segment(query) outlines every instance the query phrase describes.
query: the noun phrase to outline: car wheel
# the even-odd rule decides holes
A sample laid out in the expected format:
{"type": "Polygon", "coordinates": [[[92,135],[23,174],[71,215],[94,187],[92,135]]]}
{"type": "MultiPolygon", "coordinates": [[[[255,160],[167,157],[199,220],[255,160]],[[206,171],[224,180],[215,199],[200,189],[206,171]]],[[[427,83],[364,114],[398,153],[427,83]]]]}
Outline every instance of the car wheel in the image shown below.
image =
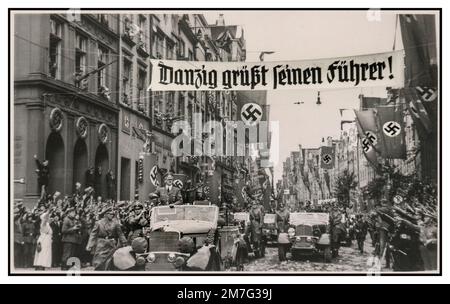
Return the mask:
{"type": "Polygon", "coordinates": [[[260,255],[261,257],[265,257],[265,247],[266,247],[264,243],[262,246],[261,244],[260,251],[260,255]]]}
{"type": "Polygon", "coordinates": [[[336,258],[338,255],[339,250],[337,249],[332,249],[332,258],[336,258]]]}
{"type": "Polygon", "coordinates": [[[330,247],[326,247],[324,250],[324,262],[326,263],[330,263],[332,260],[332,254],[331,249],[330,247]]]}
{"type": "Polygon", "coordinates": [[[279,261],[285,261],[286,259],[286,247],[283,245],[279,245],[278,248],[278,253],[279,261]]]}
{"type": "Polygon", "coordinates": [[[350,238],[349,237],[346,241],[346,245],[347,247],[351,247],[352,245],[352,239],[350,238]]]}

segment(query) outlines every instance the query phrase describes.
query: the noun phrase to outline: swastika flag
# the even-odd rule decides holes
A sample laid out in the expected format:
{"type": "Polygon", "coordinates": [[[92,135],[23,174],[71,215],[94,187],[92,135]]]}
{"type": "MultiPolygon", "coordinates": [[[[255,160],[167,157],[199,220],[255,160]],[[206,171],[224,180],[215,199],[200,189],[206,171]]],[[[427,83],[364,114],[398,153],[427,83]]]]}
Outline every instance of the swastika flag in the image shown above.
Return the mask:
{"type": "Polygon", "coordinates": [[[365,156],[368,162],[374,169],[378,170],[380,167],[378,160],[378,151],[382,150],[381,141],[377,138],[379,138],[378,132],[375,120],[375,114],[373,109],[369,109],[362,111],[355,111],[356,119],[356,124],[360,140],[359,142],[359,146],[362,152],[365,156]]]}
{"type": "Polygon", "coordinates": [[[403,108],[401,104],[391,106],[377,107],[376,110],[376,115],[378,126],[383,144],[384,149],[381,152],[381,157],[389,159],[406,159],[406,148],[403,124],[403,108]]]}
{"type": "Polygon", "coordinates": [[[334,167],[335,159],[335,154],[334,147],[326,146],[322,146],[320,149],[320,167],[324,169],[331,169],[334,167]]]}
{"type": "Polygon", "coordinates": [[[421,131],[426,134],[430,133],[432,128],[432,124],[429,115],[422,102],[418,95],[417,91],[413,88],[406,88],[405,91],[405,98],[408,105],[409,112],[410,112],[413,119],[418,127],[419,131],[421,131]]]}

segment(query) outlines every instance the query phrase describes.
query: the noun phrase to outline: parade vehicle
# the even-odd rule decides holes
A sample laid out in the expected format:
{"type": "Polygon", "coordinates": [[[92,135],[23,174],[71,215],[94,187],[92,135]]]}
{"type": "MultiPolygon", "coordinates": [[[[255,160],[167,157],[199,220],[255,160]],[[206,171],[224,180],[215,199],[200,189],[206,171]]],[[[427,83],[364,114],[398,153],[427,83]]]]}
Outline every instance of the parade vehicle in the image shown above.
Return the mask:
{"type": "Polygon", "coordinates": [[[263,222],[263,234],[265,238],[266,244],[276,244],[277,242],[278,237],[278,233],[276,221],[276,214],[269,213],[271,214],[265,214],[263,222]]]}
{"type": "Polygon", "coordinates": [[[293,259],[300,257],[311,256],[322,256],[325,262],[331,262],[332,255],[331,254],[329,227],[329,213],[290,213],[290,217],[289,221],[290,227],[287,232],[290,243],[290,251],[293,259]]]}
{"type": "Polygon", "coordinates": [[[219,207],[215,205],[180,205],[158,206],[152,208],[150,219],[150,227],[147,235],[149,246],[145,256],[145,266],[143,270],[148,271],[183,271],[196,270],[201,271],[205,270],[216,271],[222,270],[222,259],[231,252],[234,244],[233,236],[239,234],[239,227],[229,226],[219,226],[219,207]]]}
{"type": "Polygon", "coordinates": [[[165,271],[182,270],[185,266],[192,253],[192,249],[197,250],[203,246],[207,237],[208,233],[215,233],[217,229],[218,212],[219,210],[217,206],[207,205],[175,205],[171,206],[159,206],[152,208],[150,223],[150,232],[148,233],[149,247],[148,254],[146,261],[145,270],[150,271],[165,271]],[[184,237],[189,237],[192,242],[191,248],[184,250],[180,248],[180,240],[184,237]]]}
{"type": "Polygon", "coordinates": [[[233,220],[234,224],[240,226],[241,232],[244,233],[246,228],[249,224],[250,222],[250,214],[247,212],[234,212],[232,215],[233,220]]]}

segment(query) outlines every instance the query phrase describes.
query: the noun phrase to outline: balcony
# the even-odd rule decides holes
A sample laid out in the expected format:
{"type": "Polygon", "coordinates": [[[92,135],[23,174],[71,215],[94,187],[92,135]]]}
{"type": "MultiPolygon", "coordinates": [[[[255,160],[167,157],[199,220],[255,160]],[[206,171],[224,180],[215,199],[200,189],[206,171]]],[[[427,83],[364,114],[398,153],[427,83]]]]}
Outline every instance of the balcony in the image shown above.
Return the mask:
{"type": "Polygon", "coordinates": [[[123,93],[122,97],[122,101],[121,99],[122,103],[123,103],[129,106],[130,105],[129,102],[129,98],[127,93],[123,93]]]}
{"type": "Polygon", "coordinates": [[[101,86],[99,89],[98,95],[103,98],[109,101],[111,101],[110,91],[108,87],[104,86],[101,86]]]}
{"type": "Polygon", "coordinates": [[[134,40],[134,39],[136,35],[136,26],[127,18],[125,18],[124,23],[124,33],[122,34],[122,38],[124,42],[125,42],[131,47],[133,47],[136,43],[134,40]]]}
{"type": "Polygon", "coordinates": [[[139,55],[145,58],[149,57],[150,55],[145,42],[141,39],[139,39],[137,43],[137,51],[139,55]]]}

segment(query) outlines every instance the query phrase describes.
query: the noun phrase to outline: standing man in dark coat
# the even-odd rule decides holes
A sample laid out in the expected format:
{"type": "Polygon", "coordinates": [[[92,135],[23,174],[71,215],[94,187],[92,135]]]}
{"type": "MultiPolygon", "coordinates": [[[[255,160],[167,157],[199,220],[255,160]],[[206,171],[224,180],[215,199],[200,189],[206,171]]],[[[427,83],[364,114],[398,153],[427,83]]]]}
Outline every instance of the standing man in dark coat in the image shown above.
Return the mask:
{"type": "Polygon", "coordinates": [[[24,268],[28,268],[33,266],[35,250],[36,246],[37,235],[36,224],[31,213],[26,213],[24,221],[22,225],[23,240],[24,244],[24,268]]]}
{"type": "Polygon", "coordinates": [[[265,213],[264,207],[259,204],[257,200],[253,200],[251,208],[249,212],[250,223],[249,227],[250,231],[250,241],[254,247],[253,249],[255,252],[255,256],[259,258],[259,253],[264,257],[264,252],[263,248],[259,248],[262,244],[263,239],[262,238],[262,233],[263,221],[265,213]],[[261,252],[258,251],[261,249],[261,252]]]}
{"type": "Polygon", "coordinates": [[[100,166],[98,166],[95,171],[95,188],[96,196],[102,196],[103,198],[102,185],[102,176],[103,172],[102,171],[102,167],[100,166]]]}
{"type": "Polygon", "coordinates": [[[107,174],[106,175],[107,195],[107,199],[111,199],[116,200],[116,179],[115,175],[112,170],[109,170],[107,174]]]}
{"type": "Polygon", "coordinates": [[[42,194],[43,189],[46,193],[48,191],[49,173],[49,164],[48,160],[44,160],[42,163],[38,160],[37,155],[34,155],[35,162],[37,167],[36,172],[38,176],[38,192],[42,194]]]}
{"type": "Polygon", "coordinates": [[[149,225],[149,223],[145,216],[146,211],[147,211],[141,203],[137,202],[136,202],[133,208],[134,209],[130,211],[130,215],[127,219],[126,224],[128,224],[130,231],[128,237],[128,243],[131,244],[133,240],[139,237],[143,237],[143,228],[149,225]]]}
{"type": "Polygon", "coordinates": [[[173,185],[173,175],[169,173],[169,174],[166,175],[165,180],[165,186],[163,187],[158,187],[154,194],[156,194],[159,196],[161,204],[164,205],[172,205],[170,204],[176,205],[183,204],[183,200],[181,192],[181,190],[177,187],[173,185]]]}
{"type": "Polygon", "coordinates": [[[289,221],[290,215],[289,211],[286,206],[282,201],[279,205],[279,210],[276,211],[276,221],[277,225],[278,233],[283,232],[287,232],[289,228],[289,221]]]}
{"type": "Polygon", "coordinates": [[[118,246],[127,246],[127,241],[121,229],[120,223],[114,219],[114,213],[113,209],[109,207],[101,213],[104,217],[100,220],[96,222],[92,231],[87,245],[85,250],[90,251],[95,248],[93,263],[95,270],[106,270],[108,260],[111,258],[118,246]]]}
{"type": "Polygon", "coordinates": [[[363,252],[364,254],[364,244],[368,230],[368,223],[364,220],[362,215],[358,213],[355,225],[355,231],[358,248],[362,254],[363,252]]]}
{"type": "Polygon", "coordinates": [[[76,213],[75,209],[71,208],[67,211],[67,215],[64,219],[62,227],[62,241],[63,247],[62,262],[61,269],[66,270],[70,268],[67,264],[69,258],[73,257],[77,257],[78,247],[81,243],[81,230],[80,232],[81,227],[80,223],[76,221],[76,213]]]}
{"type": "Polygon", "coordinates": [[[91,167],[86,171],[85,176],[85,182],[86,188],[91,187],[95,190],[93,191],[97,190],[95,188],[95,172],[94,167],[91,167]]]}
{"type": "Polygon", "coordinates": [[[60,215],[54,215],[50,224],[52,231],[52,266],[55,267],[60,267],[61,261],[62,248],[61,247],[61,222],[59,216],[60,215]]]}
{"type": "Polygon", "coordinates": [[[22,215],[19,208],[15,208],[14,211],[14,268],[18,268],[23,266],[24,241],[22,226],[22,221],[21,217],[22,215]]]}

